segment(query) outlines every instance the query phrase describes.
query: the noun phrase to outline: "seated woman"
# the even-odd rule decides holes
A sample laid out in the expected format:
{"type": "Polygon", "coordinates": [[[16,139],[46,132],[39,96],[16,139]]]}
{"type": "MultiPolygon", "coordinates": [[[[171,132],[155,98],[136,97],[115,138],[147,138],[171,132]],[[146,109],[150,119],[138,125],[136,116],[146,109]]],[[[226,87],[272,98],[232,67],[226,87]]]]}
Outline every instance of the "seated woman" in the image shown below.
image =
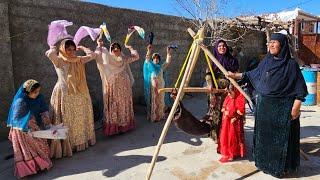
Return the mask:
{"type": "Polygon", "coordinates": [[[40,90],[40,85],[37,81],[30,79],[25,82],[19,89],[14,98],[10,109],[7,121],[7,126],[11,128],[9,135],[9,139],[12,143],[14,152],[14,168],[14,175],[20,178],[30,175],[35,174],[40,170],[50,169],[52,167],[52,163],[49,157],[49,148],[47,143],[45,139],[41,139],[32,137],[28,132],[33,131],[39,130],[46,125],[50,124],[50,120],[48,114],[48,107],[45,101],[43,96],[39,94],[40,90]]]}
{"type": "Polygon", "coordinates": [[[245,116],[244,118],[245,108],[245,99],[243,95],[236,89],[230,84],[228,88],[228,94],[224,101],[223,106],[221,112],[223,113],[222,117],[222,121],[220,133],[219,138],[217,151],[221,153],[222,157],[219,161],[223,163],[225,162],[232,161],[236,157],[241,156],[239,157],[244,157],[245,151],[244,128],[245,116]]]}
{"type": "Polygon", "coordinates": [[[159,121],[163,119],[165,112],[165,108],[169,106],[170,102],[169,96],[165,97],[165,93],[159,94],[158,91],[159,89],[165,87],[164,71],[168,66],[171,62],[172,52],[172,48],[167,47],[167,57],[165,61],[162,61],[160,56],[158,53],[154,53],[151,57],[152,49],[151,43],[147,48],[147,52],[146,57],[143,68],[144,78],[144,91],[145,99],[147,107],[147,119],[149,119],[153,122],[159,121]]]}

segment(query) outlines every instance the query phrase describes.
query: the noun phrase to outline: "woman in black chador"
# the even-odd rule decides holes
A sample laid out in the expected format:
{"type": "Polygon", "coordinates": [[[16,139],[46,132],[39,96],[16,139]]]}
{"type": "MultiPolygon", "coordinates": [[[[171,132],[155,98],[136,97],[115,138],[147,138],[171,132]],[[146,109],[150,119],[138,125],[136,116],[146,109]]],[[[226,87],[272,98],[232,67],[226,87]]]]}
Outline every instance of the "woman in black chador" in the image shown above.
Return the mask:
{"type": "Polygon", "coordinates": [[[255,164],[262,171],[276,177],[282,177],[287,173],[298,170],[300,162],[299,150],[300,128],[299,120],[301,103],[307,94],[307,88],[304,79],[297,63],[290,55],[287,36],[280,33],[275,33],[271,35],[271,40],[268,44],[269,52],[256,69],[242,73],[235,73],[229,72],[229,77],[236,79],[241,79],[252,84],[258,94],[257,105],[255,115],[254,140],[254,148],[253,152],[255,164]]]}

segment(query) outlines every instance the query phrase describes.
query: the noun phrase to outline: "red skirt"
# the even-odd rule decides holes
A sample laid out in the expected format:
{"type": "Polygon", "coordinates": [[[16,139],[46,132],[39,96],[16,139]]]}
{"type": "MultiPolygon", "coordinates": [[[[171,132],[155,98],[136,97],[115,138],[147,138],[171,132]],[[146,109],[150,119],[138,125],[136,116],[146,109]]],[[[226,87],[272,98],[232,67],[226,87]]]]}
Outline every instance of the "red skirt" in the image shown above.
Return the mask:
{"type": "Polygon", "coordinates": [[[35,138],[31,136],[27,133],[21,131],[17,129],[11,129],[10,131],[9,138],[12,143],[14,152],[14,174],[19,178],[34,174],[41,170],[47,170],[52,167],[52,163],[49,157],[49,148],[47,143],[45,139],[35,138]]]}
{"type": "Polygon", "coordinates": [[[218,144],[218,149],[217,151],[222,155],[230,159],[232,159],[236,157],[244,157],[245,153],[245,145],[244,134],[244,130],[243,125],[244,127],[243,119],[241,118],[237,119],[235,122],[231,123],[231,118],[225,117],[222,120],[222,122],[219,139],[218,144]]]}

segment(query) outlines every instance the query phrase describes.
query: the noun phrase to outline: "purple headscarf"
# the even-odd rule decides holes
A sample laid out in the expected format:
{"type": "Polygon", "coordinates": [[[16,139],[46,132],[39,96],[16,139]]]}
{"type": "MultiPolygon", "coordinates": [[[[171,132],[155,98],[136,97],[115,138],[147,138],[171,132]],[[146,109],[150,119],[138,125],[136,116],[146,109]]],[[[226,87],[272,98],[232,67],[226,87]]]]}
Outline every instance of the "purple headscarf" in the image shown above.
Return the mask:
{"type": "MultiPolygon", "coordinates": [[[[213,49],[213,53],[214,55],[223,67],[228,71],[235,72],[239,69],[239,65],[238,60],[231,55],[229,48],[224,40],[218,40],[215,44],[215,45],[213,49]],[[226,45],[227,49],[225,55],[219,54],[218,49],[218,44],[222,42],[226,45]]],[[[212,68],[213,67],[215,72],[221,72],[213,62],[212,68]]]]}

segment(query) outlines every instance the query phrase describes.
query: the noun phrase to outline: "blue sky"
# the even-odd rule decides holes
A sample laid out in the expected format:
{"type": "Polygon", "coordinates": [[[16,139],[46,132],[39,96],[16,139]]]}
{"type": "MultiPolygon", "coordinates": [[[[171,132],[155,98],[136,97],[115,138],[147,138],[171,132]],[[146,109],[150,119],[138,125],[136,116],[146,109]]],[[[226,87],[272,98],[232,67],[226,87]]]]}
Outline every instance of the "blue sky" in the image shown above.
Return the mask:
{"type": "MultiPolygon", "coordinates": [[[[256,15],[273,12],[278,12],[284,10],[291,10],[297,7],[301,8],[306,12],[316,15],[320,16],[320,0],[222,0],[228,4],[220,11],[223,16],[232,17],[242,15],[256,15]]],[[[177,4],[176,0],[83,0],[86,1],[116,7],[131,9],[141,10],[151,12],[171,15],[182,16],[188,16],[188,14],[177,4]]]]}

